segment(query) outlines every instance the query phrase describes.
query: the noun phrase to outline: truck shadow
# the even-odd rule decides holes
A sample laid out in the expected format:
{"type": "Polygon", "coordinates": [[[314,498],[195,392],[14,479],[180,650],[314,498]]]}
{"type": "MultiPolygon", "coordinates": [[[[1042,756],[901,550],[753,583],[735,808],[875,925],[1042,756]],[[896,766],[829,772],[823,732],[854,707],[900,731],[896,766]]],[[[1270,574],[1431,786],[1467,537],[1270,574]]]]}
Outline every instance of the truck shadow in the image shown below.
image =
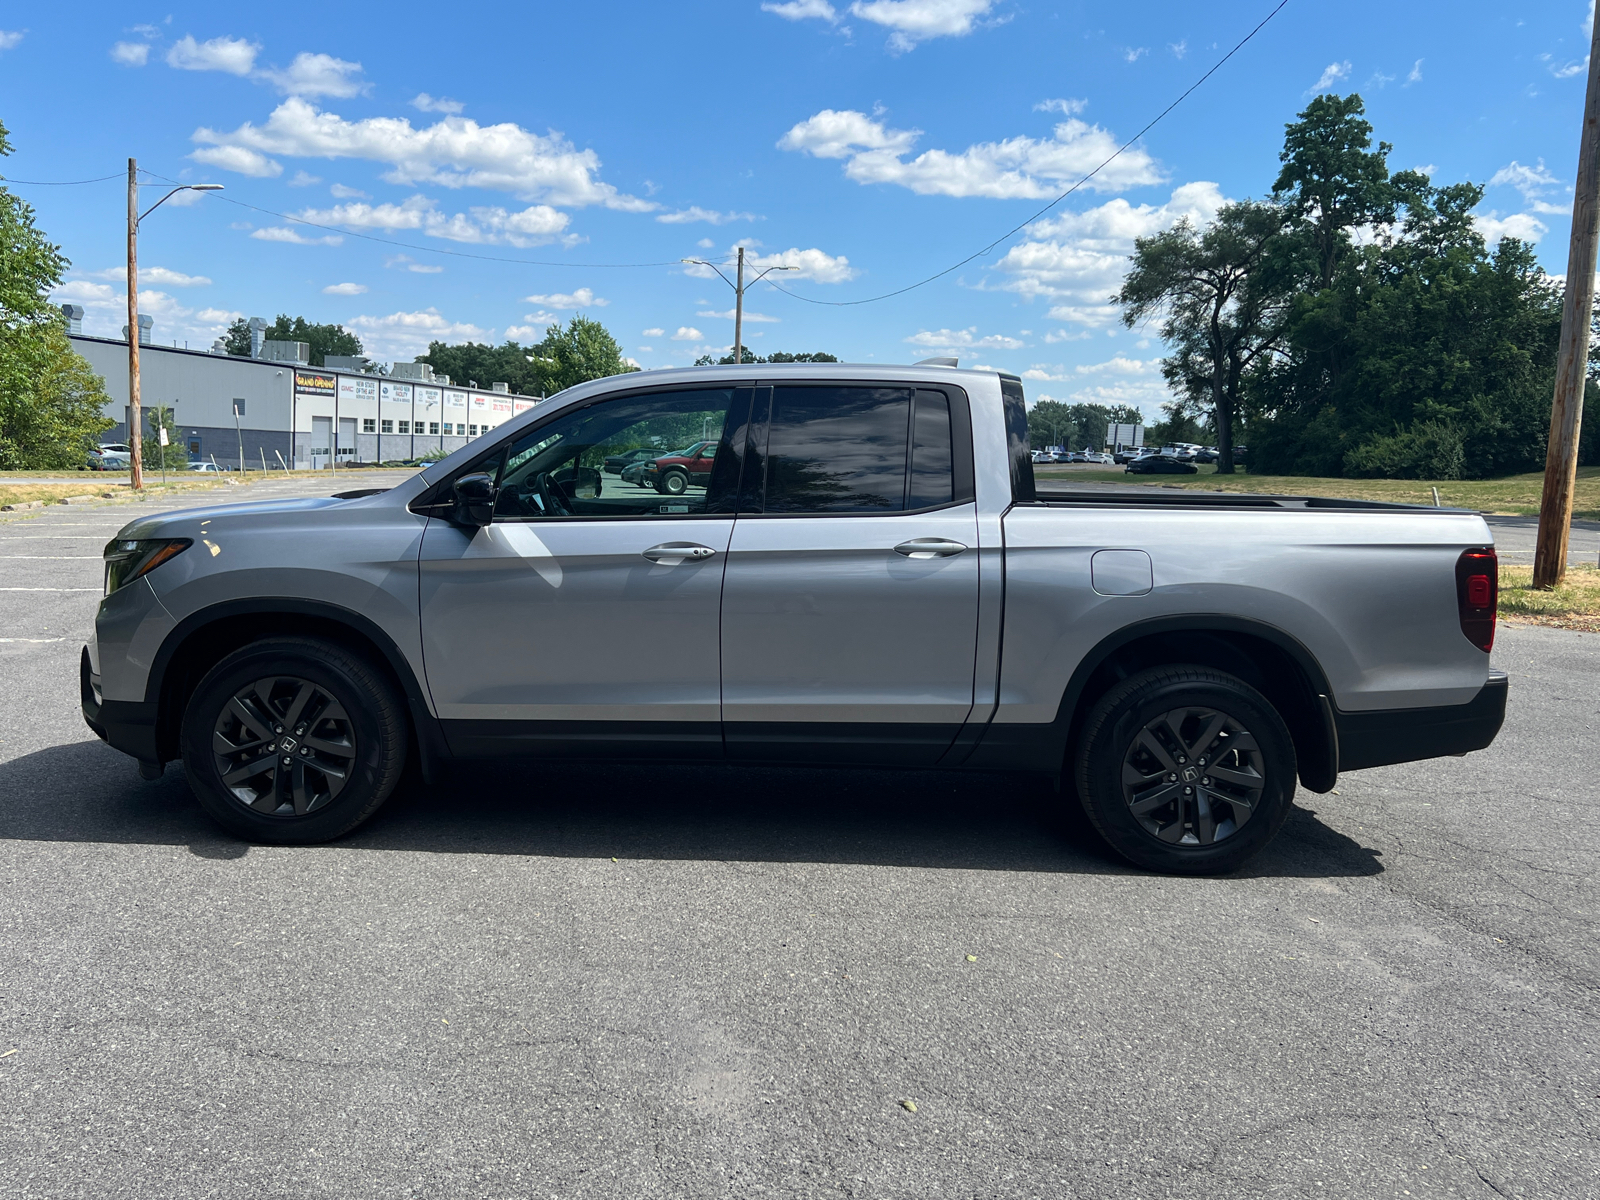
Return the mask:
{"type": "MultiPolygon", "coordinates": [[[[372,821],[332,846],[342,849],[597,858],[849,864],[951,869],[1110,874],[1139,873],[1110,852],[1077,808],[1038,777],[846,769],[545,762],[462,767],[447,785],[408,782],[372,821]]],[[[251,846],[220,831],[193,799],[177,763],[156,783],[141,782],[129,760],[96,741],[57,746],[0,764],[0,838],[37,841],[187,846],[196,856],[219,859],[243,858],[251,846]]],[[[1380,854],[1320,822],[1303,792],[1276,843],[1239,873],[1248,877],[1345,877],[1381,874],[1380,854]]]]}

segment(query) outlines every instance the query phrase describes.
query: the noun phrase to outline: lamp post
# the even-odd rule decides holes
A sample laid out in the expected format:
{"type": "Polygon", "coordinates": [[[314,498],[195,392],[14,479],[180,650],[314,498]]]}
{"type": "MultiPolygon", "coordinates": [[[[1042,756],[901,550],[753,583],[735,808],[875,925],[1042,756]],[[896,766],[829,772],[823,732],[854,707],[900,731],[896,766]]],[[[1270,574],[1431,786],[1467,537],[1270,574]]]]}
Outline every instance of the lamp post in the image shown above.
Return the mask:
{"type": "Polygon", "coordinates": [[[185,190],[202,191],[224,190],[221,184],[180,185],[171,190],[142,214],[138,211],[137,160],[131,157],[128,161],[127,230],[127,290],[129,369],[129,413],[130,483],[135,490],[142,489],[142,419],[141,414],[139,333],[137,291],[137,233],[142,220],[173,195],[185,190]]]}
{"type": "Polygon", "coordinates": [[[735,338],[733,351],[734,365],[742,365],[742,315],[744,294],[748,286],[752,286],[767,274],[776,271],[797,270],[792,266],[776,266],[769,267],[753,278],[747,286],[744,281],[744,270],[745,248],[741,245],[737,251],[737,282],[730,281],[715,264],[699,259],[682,259],[683,263],[711,267],[736,293],[735,321],[735,338]]]}

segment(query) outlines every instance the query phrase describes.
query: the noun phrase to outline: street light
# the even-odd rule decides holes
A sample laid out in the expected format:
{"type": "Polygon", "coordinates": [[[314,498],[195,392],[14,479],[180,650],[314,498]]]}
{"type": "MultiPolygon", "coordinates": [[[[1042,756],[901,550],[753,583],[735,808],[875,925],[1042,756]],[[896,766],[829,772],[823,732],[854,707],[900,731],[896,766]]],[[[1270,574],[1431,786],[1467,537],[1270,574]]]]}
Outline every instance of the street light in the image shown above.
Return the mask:
{"type": "MultiPolygon", "coordinates": [[[[683,263],[710,267],[735,291],[736,297],[734,360],[734,365],[742,365],[742,311],[744,294],[747,286],[744,282],[744,265],[745,247],[739,246],[737,253],[737,283],[729,280],[715,264],[700,259],[681,259],[683,263]]],[[[796,270],[797,267],[775,265],[768,268],[751,280],[751,287],[767,274],[773,271],[796,270]]]]}
{"type": "Polygon", "coordinates": [[[137,296],[137,235],[140,222],[164,202],[181,190],[208,191],[224,190],[221,184],[178,185],[171,190],[142,214],[138,212],[137,177],[136,159],[130,158],[128,172],[127,291],[129,360],[129,409],[130,483],[135,490],[142,489],[142,419],[141,414],[139,336],[137,296]]]}

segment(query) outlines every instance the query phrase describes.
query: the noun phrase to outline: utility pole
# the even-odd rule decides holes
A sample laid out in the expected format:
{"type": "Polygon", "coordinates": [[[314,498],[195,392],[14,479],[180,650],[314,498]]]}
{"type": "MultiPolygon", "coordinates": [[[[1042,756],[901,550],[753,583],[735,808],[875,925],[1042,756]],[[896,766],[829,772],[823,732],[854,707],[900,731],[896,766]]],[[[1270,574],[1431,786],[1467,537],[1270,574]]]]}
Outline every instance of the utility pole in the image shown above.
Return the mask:
{"type": "Polygon", "coordinates": [[[130,481],[133,489],[142,490],[142,430],[140,384],[140,356],[137,291],[137,237],[139,222],[137,169],[136,158],[128,159],[126,292],[127,296],[129,373],[129,411],[130,481]]]}
{"type": "MultiPolygon", "coordinates": [[[[735,315],[735,338],[733,350],[734,365],[742,365],[742,322],[743,300],[746,287],[744,280],[745,247],[741,246],[737,248],[737,282],[730,280],[715,263],[694,259],[681,259],[683,263],[705,266],[713,270],[734,290],[736,298],[735,315]]],[[[797,270],[797,267],[776,265],[767,268],[751,280],[751,287],[773,271],[797,270]]]]}
{"type": "Polygon", "coordinates": [[[740,245],[737,254],[737,270],[735,292],[736,296],[735,317],[735,335],[733,355],[735,365],[742,365],[742,314],[744,291],[744,268],[745,248],[740,245]]]}
{"type": "Polygon", "coordinates": [[[1532,583],[1536,589],[1551,590],[1562,582],[1566,570],[1575,486],[1578,449],[1594,297],[1597,239],[1600,234],[1600,21],[1593,31],[1572,218],[1562,323],[1532,583]]]}

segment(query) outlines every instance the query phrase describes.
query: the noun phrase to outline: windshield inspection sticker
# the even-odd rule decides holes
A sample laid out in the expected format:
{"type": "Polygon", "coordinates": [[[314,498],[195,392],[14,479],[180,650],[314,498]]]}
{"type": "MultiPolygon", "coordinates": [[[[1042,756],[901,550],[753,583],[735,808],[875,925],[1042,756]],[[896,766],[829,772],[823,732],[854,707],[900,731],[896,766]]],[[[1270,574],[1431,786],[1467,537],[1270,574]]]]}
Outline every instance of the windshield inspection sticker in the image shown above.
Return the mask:
{"type": "Polygon", "coordinates": [[[690,511],[688,505],[668,505],[664,504],[659,506],[659,513],[682,513],[686,514],[690,511]]]}

